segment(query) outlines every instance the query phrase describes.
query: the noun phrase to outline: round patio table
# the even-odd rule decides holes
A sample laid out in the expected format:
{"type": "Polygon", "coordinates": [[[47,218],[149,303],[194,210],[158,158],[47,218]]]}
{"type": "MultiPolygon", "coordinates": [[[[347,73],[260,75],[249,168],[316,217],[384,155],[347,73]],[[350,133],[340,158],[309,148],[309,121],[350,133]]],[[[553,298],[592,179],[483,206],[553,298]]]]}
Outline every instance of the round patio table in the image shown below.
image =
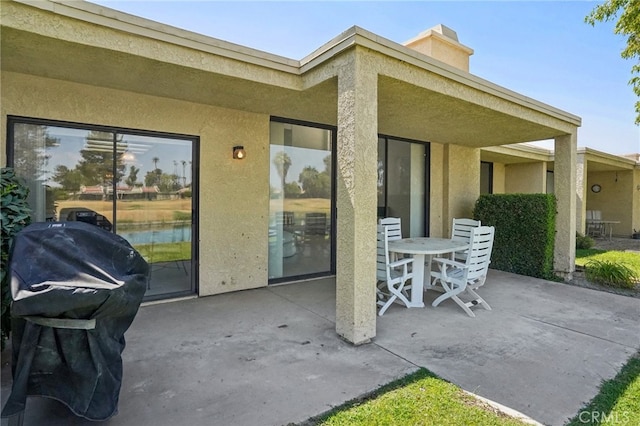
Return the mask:
{"type": "Polygon", "coordinates": [[[423,296],[423,290],[432,288],[430,279],[431,273],[431,264],[433,256],[467,250],[469,246],[468,242],[443,238],[419,237],[389,241],[388,248],[390,252],[414,255],[413,276],[411,288],[411,294],[410,307],[424,307],[423,296]]]}

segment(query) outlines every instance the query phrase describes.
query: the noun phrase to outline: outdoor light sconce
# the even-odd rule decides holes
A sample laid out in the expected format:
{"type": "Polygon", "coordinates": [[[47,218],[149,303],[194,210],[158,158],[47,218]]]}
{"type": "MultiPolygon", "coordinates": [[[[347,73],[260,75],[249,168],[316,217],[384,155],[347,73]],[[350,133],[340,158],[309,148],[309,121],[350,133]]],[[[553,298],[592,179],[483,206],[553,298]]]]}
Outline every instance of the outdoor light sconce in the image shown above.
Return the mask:
{"type": "Polygon", "coordinates": [[[234,146],[233,149],[233,159],[244,159],[246,155],[246,153],[243,146],[234,146]]]}

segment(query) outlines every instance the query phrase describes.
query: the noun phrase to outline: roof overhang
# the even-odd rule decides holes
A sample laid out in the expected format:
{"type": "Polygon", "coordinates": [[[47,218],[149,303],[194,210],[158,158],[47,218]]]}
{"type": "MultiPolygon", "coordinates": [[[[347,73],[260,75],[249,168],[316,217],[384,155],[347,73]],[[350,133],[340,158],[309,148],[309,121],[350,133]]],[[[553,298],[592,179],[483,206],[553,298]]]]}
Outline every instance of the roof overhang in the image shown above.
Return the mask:
{"type": "MultiPolygon", "coordinates": [[[[548,170],[553,170],[554,156],[554,151],[534,146],[523,144],[514,144],[516,145],[488,147],[481,149],[481,161],[485,162],[506,164],[504,165],[540,162],[548,162],[548,170]]],[[[582,156],[589,172],[622,171],[640,169],[640,163],[631,158],[611,154],[588,148],[581,147],[577,149],[577,156],[582,156]]]]}
{"type": "Polygon", "coordinates": [[[489,82],[357,27],[350,28],[300,61],[285,58],[147,20],[83,1],[70,2],[16,0],[3,3],[1,37],[2,70],[150,95],[329,124],[337,124],[337,72],[333,63],[342,54],[355,48],[368,52],[379,63],[378,90],[379,132],[394,136],[479,147],[548,139],[569,133],[581,124],[580,118],[489,82]]]}
{"type": "Polygon", "coordinates": [[[515,145],[488,147],[481,150],[481,161],[486,162],[508,164],[512,164],[538,162],[553,162],[553,151],[538,147],[524,144],[513,144],[515,145]]]}
{"type": "Polygon", "coordinates": [[[624,171],[640,169],[640,163],[630,158],[615,155],[599,151],[589,148],[578,148],[578,155],[583,155],[587,165],[588,172],[624,171]]]}

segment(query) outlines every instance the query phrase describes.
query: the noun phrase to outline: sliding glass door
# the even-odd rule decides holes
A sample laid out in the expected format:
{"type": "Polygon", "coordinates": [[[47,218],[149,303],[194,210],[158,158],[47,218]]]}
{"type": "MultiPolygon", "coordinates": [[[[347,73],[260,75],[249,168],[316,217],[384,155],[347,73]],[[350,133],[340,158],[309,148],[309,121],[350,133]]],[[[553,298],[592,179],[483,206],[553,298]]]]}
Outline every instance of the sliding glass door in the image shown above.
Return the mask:
{"type": "Polygon", "coordinates": [[[194,204],[194,182],[192,169],[196,138],[141,132],[121,131],[117,129],[24,119],[11,119],[9,123],[10,141],[10,163],[30,187],[29,204],[33,211],[33,221],[83,221],[120,235],[129,241],[151,265],[151,272],[146,295],[147,300],[195,292],[193,244],[195,231],[193,218],[194,204]]]}
{"type": "Polygon", "coordinates": [[[424,236],[428,234],[428,207],[426,194],[428,190],[428,144],[383,136],[380,136],[378,142],[378,217],[400,217],[402,224],[402,235],[408,237],[424,236]]]}
{"type": "Polygon", "coordinates": [[[334,160],[335,132],[330,128],[305,123],[282,121],[273,119],[270,128],[270,220],[268,232],[269,250],[269,279],[271,283],[279,282],[297,278],[319,276],[335,273],[334,226],[335,213],[333,164],[334,160]]]}

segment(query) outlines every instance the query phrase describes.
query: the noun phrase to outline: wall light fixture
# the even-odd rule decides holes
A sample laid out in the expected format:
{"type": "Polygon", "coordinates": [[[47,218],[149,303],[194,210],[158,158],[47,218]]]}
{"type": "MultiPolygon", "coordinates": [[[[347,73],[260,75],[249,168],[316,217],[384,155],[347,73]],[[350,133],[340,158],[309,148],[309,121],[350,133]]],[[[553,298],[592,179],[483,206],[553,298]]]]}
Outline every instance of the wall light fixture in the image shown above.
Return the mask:
{"type": "Polygon", "coordinates": [[[233,159],[243,159],[246,157],[246,153],[243,146],[234,146],[233,149],[233,159]]]}

